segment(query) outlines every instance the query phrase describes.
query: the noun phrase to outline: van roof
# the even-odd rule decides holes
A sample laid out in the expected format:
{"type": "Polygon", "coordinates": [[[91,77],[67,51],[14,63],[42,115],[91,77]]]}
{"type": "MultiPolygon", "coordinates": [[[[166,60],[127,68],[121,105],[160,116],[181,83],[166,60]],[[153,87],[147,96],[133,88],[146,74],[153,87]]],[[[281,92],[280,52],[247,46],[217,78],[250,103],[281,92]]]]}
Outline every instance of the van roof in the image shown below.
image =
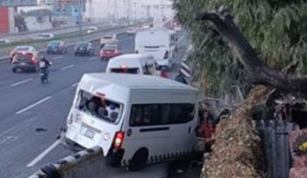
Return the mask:
{"type": "Polygon", "coordinates": [[[170,79],[168,79],[160,77],[145,75],[125,74],[103,73],[87,73],[83,75],[82,80],[83,81],[87,83],[93,81],[97,87],[97,88],[101,88],[98,86],[104,87],[107,85],[117,85],[117,86],[132,90],[147,89],[172,89],[191,90],[196,91],[196,89],[188,85],[183,84],[170,79]]]}
{"type": "Polygon", "coordinates": [[[137,59],[144,58],[152,56],[148,54],[141,54],[133,53],[131,54],[125,54],[112,58],[110,61],[114,59],[119,59],[117,58],[124,59],[139,58],[137,59]]]}

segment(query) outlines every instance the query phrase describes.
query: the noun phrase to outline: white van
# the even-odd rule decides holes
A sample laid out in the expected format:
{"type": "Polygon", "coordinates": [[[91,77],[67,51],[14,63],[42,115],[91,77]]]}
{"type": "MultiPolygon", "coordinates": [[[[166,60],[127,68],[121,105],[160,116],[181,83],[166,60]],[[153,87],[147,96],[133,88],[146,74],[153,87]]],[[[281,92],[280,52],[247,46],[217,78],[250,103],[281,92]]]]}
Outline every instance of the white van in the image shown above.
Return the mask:
{"type": "Polygon", "coordinates": [[[138,54],[125,54],[110,59],[107,66],[106,71],[106,73],[128,73],[132,74],[149,75],[158,75],[156,69],[155,61],[152,55],[138,54]]]}
{"type": "Polygon", "coordinates": [[[138,31],[135,38],[135,51],[136,53],[145,54],[152,54],[154,57],[156,61],[159,66],[171,67],[174,64],[175,60],[177,54],[176,53],[177,43],[176,42],[175,33],[171,32],[168,30],[164,28],[161,28],[157,29],[151,29],[138,31]]]}
{"type": "Polygon", "coordinates": [[[77,88],[74,101],[67,119],[67,128],[64,134],[64,140],[75,148],[90,148],[98,145],[103,149],[103,153],[106,158],[106,164],[117,167],[121,166],[129,168],[129,170],[138,170],[149,164],[168,161],[176,159],[184,158],[192,152],[194,143],[195,133],[195,129],[197,125],[198,111],[197,92],[195,88],[169,79],[151,76],[145,76],[129,74],[116,74],[93,73],[89,74],[84,74],[77,88]],[[115,111],[110,112],[111,105],[115,111]]]}

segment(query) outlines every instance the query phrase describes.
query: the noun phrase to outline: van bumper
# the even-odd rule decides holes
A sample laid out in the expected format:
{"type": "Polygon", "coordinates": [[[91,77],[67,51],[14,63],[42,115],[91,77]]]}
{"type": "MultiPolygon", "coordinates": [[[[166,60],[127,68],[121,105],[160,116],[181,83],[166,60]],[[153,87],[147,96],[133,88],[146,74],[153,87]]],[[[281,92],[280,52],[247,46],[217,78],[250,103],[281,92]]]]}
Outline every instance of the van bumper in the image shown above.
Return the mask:
{"type": "Polygon", "coordinates": [[[121,164],[123,157],[124,153],[124,149],[121,149],[117,150],[110,150],[106,157],[106,163],[108,166],[115,167],[119,167],[123,166],[121,164]]]}

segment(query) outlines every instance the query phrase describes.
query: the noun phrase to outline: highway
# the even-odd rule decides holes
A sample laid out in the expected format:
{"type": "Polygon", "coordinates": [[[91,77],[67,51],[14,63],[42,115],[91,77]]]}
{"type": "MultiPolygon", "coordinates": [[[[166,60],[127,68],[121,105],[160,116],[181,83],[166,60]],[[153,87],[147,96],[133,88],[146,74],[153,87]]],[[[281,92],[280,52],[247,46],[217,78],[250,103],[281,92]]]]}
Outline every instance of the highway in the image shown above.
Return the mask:
{"type": "MultiPolygon", "coordinates": [[[[45,164],[56,161],[73,153],[59,145],[57,138],[60,133],[60,128],[65,125],[67,115],[71,106],[75,90],[78,82],[84,73],[93,72],[104,72],[107,62],[99,60],[98,53],[98,39],[94,43],[97,48],[95,56],[75,57],[73,54],[73,47],[69,48],[68,54],[62,55],[46,55],[47,59],[53,62],[50,73],[50,83],[45,85],[41,85],[38,73],[22,73],[18,74],[11,72],[11,66],[7,63],[3,63],[0,67],[0,178],[23,178],[28,176],[35,172],[45,164]]],[[[122,33],[119,37],[119,45],[123,50],[124,54],[133,52],[134,44],[134,36],[128,36],[122,33]]],[[[117,176],[125,173],[112,169],[117,176]]],[[[183,46],[186,40],[181,40],[183,46]]],[[[182,32],[178,36],[182,36],[182,32]]]]}

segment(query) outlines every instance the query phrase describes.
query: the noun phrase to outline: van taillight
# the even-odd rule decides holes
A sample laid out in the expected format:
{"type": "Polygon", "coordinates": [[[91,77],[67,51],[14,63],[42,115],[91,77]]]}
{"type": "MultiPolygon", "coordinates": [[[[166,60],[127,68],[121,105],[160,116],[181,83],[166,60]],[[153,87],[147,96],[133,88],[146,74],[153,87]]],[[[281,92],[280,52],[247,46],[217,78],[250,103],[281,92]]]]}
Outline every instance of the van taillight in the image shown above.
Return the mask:
{"type": "Polygon", "coordinates": [[[114,149],[121,149],[123,143],[124,137],[124,132],[116,132],[113,145],[114,147],[114,149]]]}
{"type": "Polygon", "coordinates": [[[166,51],[164,57],[164,59],[168,59],[169,55],[169,53],[170,52],[166,51]]]}

